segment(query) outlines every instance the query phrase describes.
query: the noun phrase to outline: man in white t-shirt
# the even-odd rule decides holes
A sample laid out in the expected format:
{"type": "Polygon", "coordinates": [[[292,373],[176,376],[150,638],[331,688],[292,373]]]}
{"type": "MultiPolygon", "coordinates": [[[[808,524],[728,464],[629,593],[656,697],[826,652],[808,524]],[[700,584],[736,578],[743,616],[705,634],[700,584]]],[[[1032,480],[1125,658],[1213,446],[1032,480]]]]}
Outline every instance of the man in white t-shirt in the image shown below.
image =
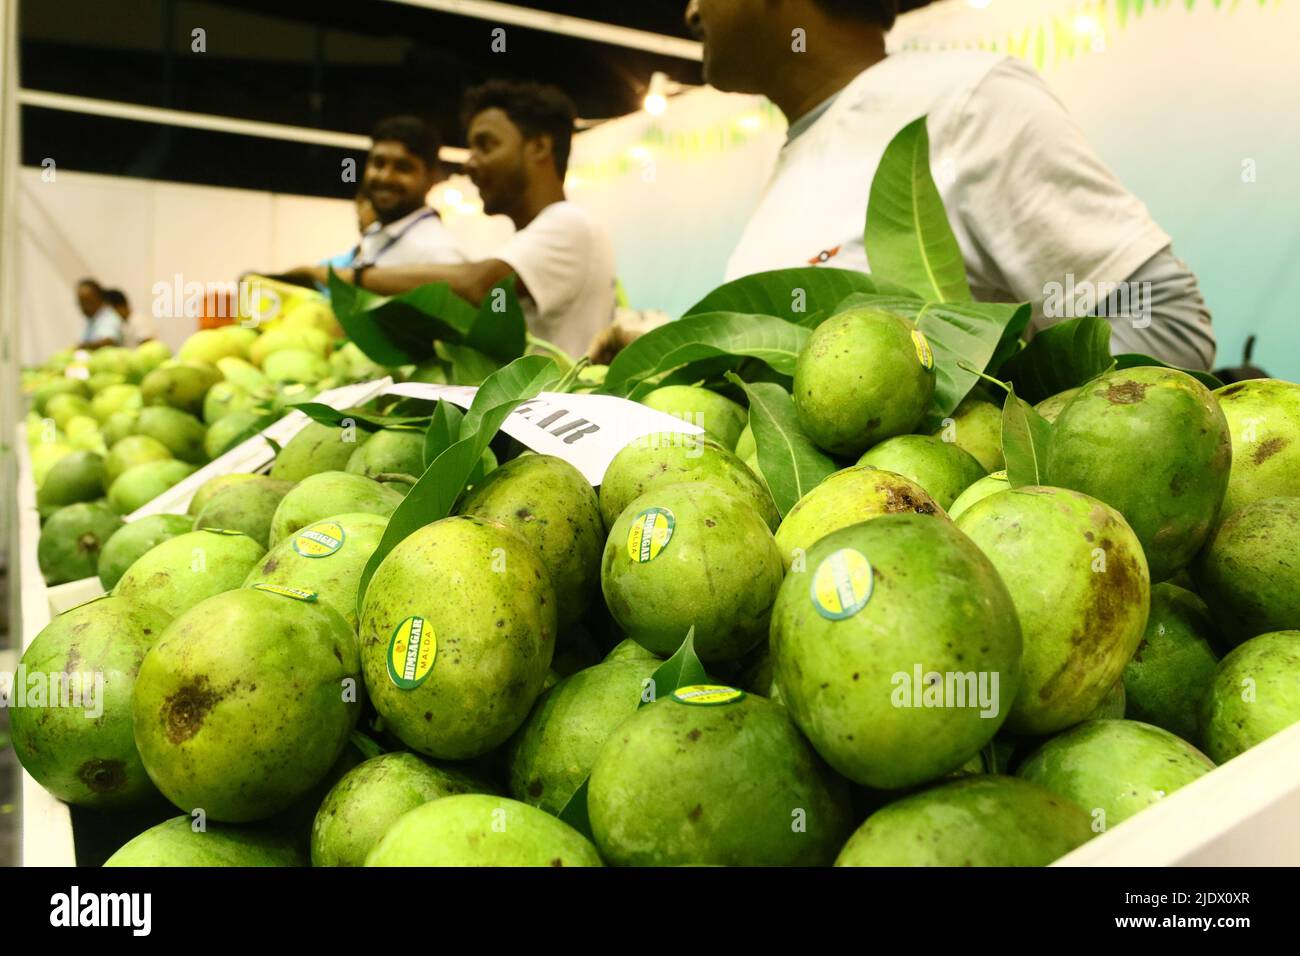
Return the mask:
{"type": "Polygon", "coordinates": [[[1146,353],[1176,365],[1207,370],[1214,359],[1214,332],[1194,275],[1172,252],[1170,238],[1097,156],[1062,105],[1033,70],[1011,57],[973,51],[885,53],[885,36],[897,14],[897,0],[690,0],[686,20],[703,42],[705,79],[720,90],[766,94],[790,119],[789,135],[768,185],[728,265],[727,280],[766,270],[811,265],[869,271],[862,239],[870,187],[884,148],[905,125],[927,115],[931,169],[964,258],[973,293],[979,301],[1029,301],[1034,307],[1033,330],[1078,314],[1105,314],[1111,323],[1113,351],[1146,353]],[[1108,299],[1106,283],[1121,284],[1129,302],[1115,295],[1099,311],[1060,302],[1062,290],[1108,299]]]}
{"type": "MultiPolygon", "coordinates": [[[[575,113],[572,102],[557,88],[495,80],[467,92],[464,107],[470,155],[464,170],[478,188],[487,215],[508,215],[518,231],[496,254],[485,260],[458,265],[414,264],[390,268],[385,262],[340,272],[342,278],[372,292],[395,295],[428,283],[447,282],[460,297],[477,304],[502,280],[514,274],[529,332],[575,356],[581,356],[614,318],[616,278],[613,248],[603,228],[581,207],[567,200],[563,186],[571,145],[575,113]]],[[[325,269],[299,270],[321,280],[325,269]]]]}
{"type": "Polygon", "coordinates": [[[351,261],[352,266],[397,266],[424,263],[464,263],[466,258],[436,212],[426,204],[426,195],[443,178],[439,159],[440,141],[436,130],[429,124],[415,116],[394,116],[381,121],[372,133],[372,145],[367,157],[361,189],[376,219],[365,228],[351,261]]]}

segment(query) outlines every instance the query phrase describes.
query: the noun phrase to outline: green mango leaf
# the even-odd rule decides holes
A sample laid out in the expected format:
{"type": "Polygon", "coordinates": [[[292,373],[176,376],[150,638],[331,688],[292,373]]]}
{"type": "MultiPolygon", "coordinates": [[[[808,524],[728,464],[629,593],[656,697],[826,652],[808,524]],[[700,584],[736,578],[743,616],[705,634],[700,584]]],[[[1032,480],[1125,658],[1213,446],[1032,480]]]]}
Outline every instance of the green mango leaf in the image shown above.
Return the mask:
{"type": "Polygon", "coordinates": [[[589,776],[579,786],[557,815],[560,820],[579,832],[589,840],[594,840],[588,809],[588,796],[589,776]]]}
{"type": "Polygon", "coordinates": [[[1046,483],[1045,465],[1047,448],[1052,432],[1052,426],[1029,404],[1017,396],[1013,385],[1008,387],[1008,393],[1004,406],[1001,430],[1001,437],[1008,482],[1012,488],[1046,483]]]}
{"type": "Polygon", "coordinates": [[[647,378],[702,360],[724,356],[753,357],[761,360],[782,374],[792,375],[798,354],[811,334],[809,330],[779,318],[767,315],[717,312],[693,315],[659,327],[640,337],[617,355],[609,368],[604,388],[607,393],[625,397],[647,378]]]}
{"type": "Polygon", "coordinates": [[[475,307],[456,296],[447,283],[432,283],[395,297],[380,296],[343,282],[331,268],[329,278],[332,307],[338,320],[351,340],[374,362],[387,366],[417,364],[433,356],[435,340],[461,341],[470,334],[480,317],[475,307]]]}
{"type": "Polygon", "coordinates": [[[810,440],[800,426],[791,395],[777,385],[766,383],[747,383],[730,373],[728,379],[743,389],[749,401],[749,422],[755,439],[759,469],[783,518],[804,495],[839,468],[838,464],[810,440]]]}
{"type": "Polygon", "coordinates": [[[435,343],[435,351],[439,358],[448,363],[451,368],[450,379],[453,384],[469,386],[478,386],[490,375],[501,367],[503,363],[473,347],[440,341],[435,343]]]}
{"type": "Polygon", "coordinates": [[[1029,404],[1035,404],[1062,391],[1077,387],[1108,370],[1114,361],[1110,351],[1111,327],[1105,319],[1090,316],[1067,320],[1043,329],[1015,356],[1003,364],[999,373],[1001,377],[1014,383],[1018,392],[1029,404]]]}
{"type": "Polygon", "coordinates": [[[731,281],[715,289],[689,309],[683,317],[706,313],[727,312],[776,316],[797,324],[815,328],[816,316],[834,314],[836,304],[854,292],[905,295],[912,294],[904,287],[862,272],[820,267],[803,267],[762,272],[731,281]]]}
{"type": "Polygon", "coordinates": [[[510,413],[523,401],[534,397],[560,378],[559,370],[551,359],[537,356],[525,356],[514,361],[490,377],[479,389],[470,409],[461,421],[459,439],[438,454],[390,517],[381,541],[364,568],[358,590],[358,612],[360,616],[368,583],[383,559],[408,536],[423,527],[450,515],[493,438],[510,413]]]}
{"type": "Polygon", "coordinates": [[[1125,353],[1114,357],[1115,368],[1122,369],[1137,367],[1158,367],[1169,368],[1183,372],[1195,378],[1212,391],[1224,386],[1223,382],[1211,373],[1200,370],[1182,368],[1168,364],[1149,356],[1136,353],[1125,353]]]}
{"type": "MultiPolygon", "coordinates": [[[[517,277],[512,274],[494,286],[480,305],[464,344],[498,361],[494,369],[526,353],[527,339],[526,321],[517,294],[517,277]]],[[[459,382],[459,384],[479,384],[468,382],[459,382]]]]}
{"type": "Polygon", "coordinates": [[[301,411],[316,422],[333,426],[340,426],[349,421],[365,431],[371,432],[386,428],[415,426],[421,428],[425,427],[431,418],[427,415],[417,416],[383,415],[360,411],[356,409],[338,410],[322,403],[306,402],[288,406],[289,409],[301,411]]]}
{"type": "Polygon", "coordinates": [[[965,264],[930,169],[929,141],[924,116],[903,127],[886,148],[871,184],[864,239],[868,262],[874,274],[887,277],[931,302],[971,302],[972,296],[967,279],[965,264]]]}
{"type": "Polygon", "coordinates": [[[915,321],[916,327],[924,333],[934,353],[936,384],[930,414],[930,424],[934,427],[953,412],[978,381],[977,375],[960,366],[964,363],[976,369],[986,369],[1006,329],[1026,327],[1032,308],[1027,304],[989,303],[963,303],[927,303],[915,321]]]}
{"type": "Polygon", "coordinates": [[[909,295],[899,295],[857,292],[847,297],[838,304],[832,312],[836,314],[855,309],[871,308],[892,313],[913,321],[926,305],[925,300],[909,295]]]}
{"type": "Polygon", "coordinates": [[[426,470],[435,459],[460,438],[460,429],[464,414],[460,408],[449,402],[440,400],[436,405],[432,419],[425,433],[425,439],[423,460],[426,470]]]}

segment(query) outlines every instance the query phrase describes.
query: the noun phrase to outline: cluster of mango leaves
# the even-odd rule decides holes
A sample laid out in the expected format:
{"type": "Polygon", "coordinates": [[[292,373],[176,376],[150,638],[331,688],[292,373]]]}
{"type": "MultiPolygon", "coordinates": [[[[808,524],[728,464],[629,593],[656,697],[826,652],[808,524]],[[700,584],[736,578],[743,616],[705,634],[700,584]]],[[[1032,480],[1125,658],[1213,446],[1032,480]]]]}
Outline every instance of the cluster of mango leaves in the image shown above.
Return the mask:
{"type": "MultiPolygon", "coordinates": [[[[1145,355],[1111,356],[1109,322],[1096,316],[1073,319],[1045,328],[1027,344],[1021,339],[1032,317],[1030,304],[975,302],[970,289],[962,256],[931,173],[924,116],[902,129],[885,151],[872,184],[863,239],[872,274],[818,267],[771,271],[732,281],[710,292],[679,319],[646,334],[619,353],[608,369],[600,393],[636,400],[664,384],[704,385],[748,405],[760,470],[783,516],[812,487],[844,465],[817,447],[800,429],[791,394],[796,359],[819,322],[848,308],[873,307],[904,317],[927,336],[935,357],[936,389],[925,427],[936,430],[981,380],[1005,392],[1002,437],[1010,485],[1041,484],[1043,454],[1052,429],[1031,404],[1117,368],[1165,364],[1145,355]]],[[[379,563],[407,534],[451,514],[458,498],[481,471],[483,455],[511,411],[541,392],[576,389],[581,366],[528,337],[512,278],[495,287],[479,308],[460,299],[444,284],[429,285],[400,296],[382,298],[330,276],[334,311],[350,338],[376,363],[394,367],[439,358],[455,383],[481,386],[468,413],[442,401],[430,413],[373,415],[312,404],[295,406],[320,421],[337,422],[346,414],[364,428],[417,427],[426,430],[425,470],[390,520],[387,531],[364,572],[358,601],[379,563]]],[[[688,636],[681,649],[655,675],[659,694],[708,679],[688,636]]],[[[561,816],[586,833],[585,783],[561,816]]],[[[1212,388],[1218,384],[1211,376],[1193,372],[1212,388]]]]}

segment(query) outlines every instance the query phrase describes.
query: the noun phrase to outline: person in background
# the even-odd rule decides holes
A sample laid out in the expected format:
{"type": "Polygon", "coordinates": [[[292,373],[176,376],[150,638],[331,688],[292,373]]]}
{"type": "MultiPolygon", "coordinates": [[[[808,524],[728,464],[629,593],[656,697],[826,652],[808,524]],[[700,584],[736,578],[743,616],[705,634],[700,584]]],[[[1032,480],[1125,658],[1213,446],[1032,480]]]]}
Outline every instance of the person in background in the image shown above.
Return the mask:
{"type": "Polygon", "coordinates": [[[86,321],[78,347],[90,350],[112,345],[121,345],[123,337],[122,318],[106,301],[104,290],[96,280],[87,278],[79,281],[76,287],[78,307],[86,321]]]}
{"type": "MultiPolygon", "coordinates": [[[[378,221],[371,201],[363,188],[357,191],[354,201],[359,236],[364,236],[378,221]]],[[[348,250],[324,261],[322,265],[333,266],[336,270],[351,266],[360,252],[360,242],[348,250]]]]}
{"type": "Polygon", "coordinates": [[[439,158],[440,140],[432,125],[414,116],[396,116],[381,121],[375,128],[357,201],[359,222],[362,226],[362,237],[349,265],[361,267],[464,263],[465,257],[435,210],[427,205],[426,198],[433,186],[443,178],[439,158]]]}
{"type": "MultiPolygon", "coordinates": [[[[477,187],[487,215],[507,215],[518,230],[502,249],[489,259],[457,265],[361,266],[340,274],[346,281],[382,295],[395,295],[429,283],[446,282],[457,295],[479,304],[496,285],[513,274],[530,333],[576,356],[585,354],[599,333],[610,325],[615,309],[615,260],[611,242],[602,227],[564,194],[564,180],[571,148],[575,109],[568,97],[557,88],[528,83],[493,81],[467,91],[463,111],[471,154],[464,170],[477,187]]],[[[293,272],[323,281],[324,268],[311,267],[293,272]]]]}
{"type": "Polygon", "coordinates": [[[767,270],[814,265],[868,272],[862,232],[871,181],[886,146],[904,126],[926,115],[932,171],[961,251],[976,300],[1032,302],[1034,331],[1073,314],[1045,315],[1050,287],[1082,284],[1127,283],[1124,289],[1149,294],[1143,315],[1118,316],[1115,302],[1106,303],[1115,352],[1141,352],[1181,367],[1209,369],[1216,349],[1211,320],[1192,271],[1173,255],[1170,238],[1098,157],[1064,107],[1032,69],[1015,58],[983,51],[910,51],[885,55],[885,37],[898,12],[897,0],[689,0],[687,24],[702,41],[704,80],[720,90],[764,95],[785,113],[790,127],[773,174],[728,264],[727,280],[767,270]],[[795,51],[791,39],[795,30],[805,31],[807,53],[795,51]]]}
{"type": "Polygon", "coordinates": [[[124,324],[124,344],[133,347],[156,338],[156,329],[150,316],[146,313],[132,315],[129,302],[122,290],[111,289],[104,292],[104,299],[108,304],[121,318],[124,324]]]}

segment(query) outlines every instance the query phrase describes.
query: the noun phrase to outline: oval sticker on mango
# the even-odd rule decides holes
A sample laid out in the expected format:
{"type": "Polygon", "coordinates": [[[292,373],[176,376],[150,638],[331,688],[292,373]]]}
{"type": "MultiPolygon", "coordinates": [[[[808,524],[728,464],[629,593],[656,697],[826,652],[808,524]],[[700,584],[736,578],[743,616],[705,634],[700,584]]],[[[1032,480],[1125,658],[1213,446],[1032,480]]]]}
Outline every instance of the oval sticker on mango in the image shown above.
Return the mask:
{"type": "Polygon", "coordinates": [[[834,621],[846,619],[858,613],[870,600],[874,586],[874,572],[866,557],[854,549],[846,548],[835,552],[821,562],[814,573],[811,588],[811,599],[819,614],[825,618],[834,621]]]}
{"type": "Polygon", "coordinates": [[[327,557],[337,552],[342,546],[346,537],[345,531],[337,522],[323,521],[312,525],[298,532],[293,538],[292,548],[297,554],[309,558],[320,558],[327,557]]]}
{"type": "Polygon", "coordinates": [[[678,703],[701,706],[715,706],[737,702],[745,698],[745,693],[741,690],[723,685],[689,685],[677,689],[672,694],[672,699],[678,703]]]}
{"type": "Polygon", "coordinates": [[[627,544],[628,555],[634,563],[644,563],[654,560],[667,546],[672,537],[675,526],[675,517],[670,510],[653,506],[641,512],[633,521],[628,533],[627,544]]]}
{"type": "Polygon", "coordinates": [[[919,362],[927,370],[931,370],[934,366],[934,358],[932,348],[923,332],[918,329],[914,329],[911,333],[911,335],[919,362]]]}
{"type": "Polygon", "coordinates": [[[317,595],[313,592],[291,587],[272,584],[260,583],[253,585],[253,589],[259,590],[300,601],[311,603],[317,601],[317,595]]]}
{"type": "Polygon", "coordinates": [[[436,634],[431,624],[421,617],[412,616],[400,623],[391,636],[387,659],[388,674],[393,684],[403,690],[412,690],[422,685],[429,676],[435,661],[437,649],[436,634]]]}

